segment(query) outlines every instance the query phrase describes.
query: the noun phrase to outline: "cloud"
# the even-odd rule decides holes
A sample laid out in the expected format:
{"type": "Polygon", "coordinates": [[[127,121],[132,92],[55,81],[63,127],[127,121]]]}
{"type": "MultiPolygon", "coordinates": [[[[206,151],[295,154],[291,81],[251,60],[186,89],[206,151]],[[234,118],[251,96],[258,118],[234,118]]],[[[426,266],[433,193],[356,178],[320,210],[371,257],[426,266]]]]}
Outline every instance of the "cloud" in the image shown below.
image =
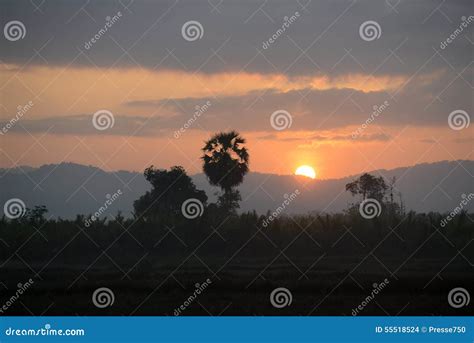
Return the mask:
{"type": "MultiPolygon", "coordinates": [[[[115,126],[105,132],[97,132],[91,124],[91,115],[86,114],[48,117],[31,120],[23,118],[12,131],[22,132],[22,126],[30,132],[47,132],[62,134],[90,134],[137,135],[142,136],[167,135],[171,137],[173,132],[185,126],[190,130],[216,131],[228,128],[250,132],[255,131],[274,132],[270,119],[273,111],[284,110],[291,114],[292,124],[286,132],[324,131],[352,126],[363,128],[369,126],[396,126],[447,127],[448,114],[453,111],[452,100],[456,103],[456,107],[472,113],[472,106],[469,88],[464,86],[462,80],[458,80],[448,89],[442,95],[451,101],[441,101],[433,95],[433,84],[424,84],[425,76],[413,77],[394,99],[387,91],[367,92],[350,89],[300,89],[284,92],[274,89],[263,89],[248,92],[242,95],[228,96],[153,99],[145,100],[133,100],[126,102],[121,110],[115,112],[115,126]],[[146,115],[137,115],[126,111],[137,107],[145,109],[146,115]],[[208,103],[205,110],[196,115],[197,109],[208,103]]],[[[440,79],[439,87],[445,87],[448,79],[440,79]]],[[[326,137],[314,137],[323,141],[326,137]]],[[[342,139],[334,136],[333,140],[342,139]]],[[[375,140],[368,135],[367,139],[375,140]]]]}
{"type": "MultiPolygon", "coordinates": [[[[47,3],[36,4],[27,0],[2,2],[1,8],[4,21],[20,20],[26,25],[27,35],[19,43],[0,39],[0,61],[16,64],[68,65],[129,68],[138,66],[142,68],[209,73],[233,72],[282,73],[290,76],[321,75],[341,75],[372,72],[376,75],[412,75],[434,54],[433,47],[438,48],[461,22],[461,17],[469,14],[473,8],[470,0],[452,2],[434,3],[430,0],[392,3],[376,0],[358,2],[354,1],[244,2],[225,1],[216,5],[205,0],[181,2],[172,0],[153,2],[136,1],[127,4],[118,1],[81,3],[64,1],[53,4],[47,3]],[[380,38],[369,43],[359,37],[359,26],[366,20],[376,20],[381,28],[380,38]],[[183,24],[190,20],[198,20],[204,29],[201,40],[190,42],[182,38],[181,31],[183,24]],[[106,25],[106,17],[115,15],[119,10],[123,15],[89,50],[83,46],[106,25]],[[266,50],[262,45],[285,24],[285,17],[291,17],[296,11],[301,15],[266,50]]],[[[447,47],[450,64],[459,71],[470,63],[471,46],[464,36],[468,30],[447,47]]],[[[429,72],[446,67],[446,62],[437,56],[423,67],[429,72]]]]}
{"type": "MultiPolygon", "coordinates": [[[[10,132],[25,134],[47,133],[61,135],[109,135],[132,136],[162,136],[168,133],[161,127],[161,118],[130,116],[121,116],[115,115],[113,126],[104,130],[98,130],[93,123],[93,115],[83,114],[74,116],[60,117],[49,117],[40,119],[26,120],[20,120],[10,127],[6,134],[10,132]]],[[[0,122],[0,127],[5,127],[9,122],[0,122]]]]}
{"type": "Polygon", "coordinates": [[[359,136],[355,139],[349,133],[348,135],[340,134],[333,135],[329,134],[313,134],[295,137],[283,137],[276,134],[269,134],[257,137],[260,140],[276,140],[286,142],[306,142],[299,147],[305,147],[318,145],[326,143],[347,142],[347,141],[356,142],[373,142],[388,141],[393,138],[389,135],[382,133],[378,133],[376,134],[363,134],[359,136]]]}

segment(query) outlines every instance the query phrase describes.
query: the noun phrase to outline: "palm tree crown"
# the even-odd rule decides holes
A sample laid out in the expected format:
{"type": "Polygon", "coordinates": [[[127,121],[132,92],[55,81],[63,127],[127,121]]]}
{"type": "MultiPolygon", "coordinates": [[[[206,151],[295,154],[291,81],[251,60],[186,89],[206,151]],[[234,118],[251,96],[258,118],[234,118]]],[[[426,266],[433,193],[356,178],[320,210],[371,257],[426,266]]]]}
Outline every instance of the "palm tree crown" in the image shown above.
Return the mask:
{"type": "Polygon", "coordinates": [[[239,185],[243,181],[244,175],[248,172],[249,156],[247,149],[243,145],[246,140],[235,131],[217,133],[207,141],[202,149],[204,153],[202,157],[204,162],[203,169],[211,184],[218,186],[227,193],[231,191],[232,187],[239,185]]]}

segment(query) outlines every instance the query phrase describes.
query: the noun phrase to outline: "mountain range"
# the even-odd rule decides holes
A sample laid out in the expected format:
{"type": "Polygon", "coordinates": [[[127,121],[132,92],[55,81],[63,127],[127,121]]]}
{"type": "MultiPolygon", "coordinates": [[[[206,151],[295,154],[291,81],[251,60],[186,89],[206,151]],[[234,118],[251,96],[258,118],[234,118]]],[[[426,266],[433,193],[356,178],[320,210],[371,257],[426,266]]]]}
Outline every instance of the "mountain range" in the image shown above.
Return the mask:
{"type": "MultiPolygon", "coordinates": [[[[120,210],[126,217],[131,216],[134,201],[151,188],[141,173],[125,171],[108,172],[96,167],[70,163],[44,165],[38,168],[28,167],[19,167],[8,169],[0,169],[0,205],[12,198],[20,198],[29,209],[37,205],[45,205],[49,211],[48,216],[67,218],[73,218],[78,214],[91,214],[98,210],[114,193],[122,192],[107,210],[107,216],[113,216],[120,210]]],[[[343,211],[355,200],[345,189],[345,185],[360,175],[354,175],[339,179],[314,180],[305,177],[290,175],[279,175],[250,172],[239,187],[242,197],[240,211],[254,210],[261,214],[274,210],[291,196],[292,200],[284,211],[288,213],[301,214],[312,212],[322,212],[331,213],[343,211]]],[[[396,177],[394,196],[395,200],[402,200],[406,208],[419,212],[448,212],[460,205],[463,195],[474,193],[474,160],[458,160],[419,164],[409,167],[405,167],[388,170],[374,170],[371,174],[389,179],[396,177]]],[[[210,186],[204,174],[195,174],[192,178],[198,189],[204,189],[209,197],[208,202],[214,202],[219,188],[210,186]]],[[[474,201],[466,206],[469,211],[474,211],[474,201]]]]}

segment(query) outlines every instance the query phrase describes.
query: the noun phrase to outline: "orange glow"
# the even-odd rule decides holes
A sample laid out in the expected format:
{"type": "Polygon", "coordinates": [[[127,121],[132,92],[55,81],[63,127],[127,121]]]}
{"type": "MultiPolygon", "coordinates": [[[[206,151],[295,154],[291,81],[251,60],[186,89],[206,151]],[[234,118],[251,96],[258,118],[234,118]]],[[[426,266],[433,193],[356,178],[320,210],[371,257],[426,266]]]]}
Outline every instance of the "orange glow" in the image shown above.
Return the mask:
{"type": "Polygon", "coordinates": [[[298,167],[295,172],[295,175],[299,175],[308,177],[312,179],[315,179],[316,177],[316,173],[314,169],[311,166],[303,165],[299,167],[298,167]]]}
{"type": "MultiPolygon", "coordinates": [[[[335,77],[321,76],[303,76],[290,78],[282,74],[239,73],[231,72],[211,74],[198,73],[196,74],[172,70],[151,70],[135,68],[118,68],[104,69],[84,67],[31,66],[22,70],[20,65],[0,63],[0,79],[4,80],[3,101],[4,108],[0,108],[0,112],[10,113],[21,103],[29,101],[33,93],[35,105],[29,116],[63,116],[81,113],[94,113],[97,108],[106,108],[114,113],[120,113],[130,115],[150,114],[150,106],[145,108],[125,106],[128,101],[143,100],[157,101],[172,98],[184,98],[245,95],[249,92],[271,89],[281,92],[305,89],[324,90],[349,88],[364,92],[368,92],[395,89],[406,81],[406,77],[398,76],[369,76],[362,74],[348,74],[335,77]],[[170,84],[175,84],[177,79],[181,81],[174,87],[169,87],[170,84]]],[[[158,106],[152,106],[152,110],[165,111],[158,106]]]]}

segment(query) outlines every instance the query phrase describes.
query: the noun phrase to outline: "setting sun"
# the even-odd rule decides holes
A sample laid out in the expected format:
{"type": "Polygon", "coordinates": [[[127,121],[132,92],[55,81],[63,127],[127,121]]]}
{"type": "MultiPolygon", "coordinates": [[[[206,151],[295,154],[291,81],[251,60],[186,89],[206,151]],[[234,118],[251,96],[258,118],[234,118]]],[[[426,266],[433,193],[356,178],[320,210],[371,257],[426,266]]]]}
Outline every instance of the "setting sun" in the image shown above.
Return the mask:
{"type": "Polygon", "coordinates": [[[300,175],[308,177],[314,179],[316,178],[316,173],[314,169],[311,166],[303,165],[299,167],[298,167],[295,172],[295,175],[300,175]]]}

